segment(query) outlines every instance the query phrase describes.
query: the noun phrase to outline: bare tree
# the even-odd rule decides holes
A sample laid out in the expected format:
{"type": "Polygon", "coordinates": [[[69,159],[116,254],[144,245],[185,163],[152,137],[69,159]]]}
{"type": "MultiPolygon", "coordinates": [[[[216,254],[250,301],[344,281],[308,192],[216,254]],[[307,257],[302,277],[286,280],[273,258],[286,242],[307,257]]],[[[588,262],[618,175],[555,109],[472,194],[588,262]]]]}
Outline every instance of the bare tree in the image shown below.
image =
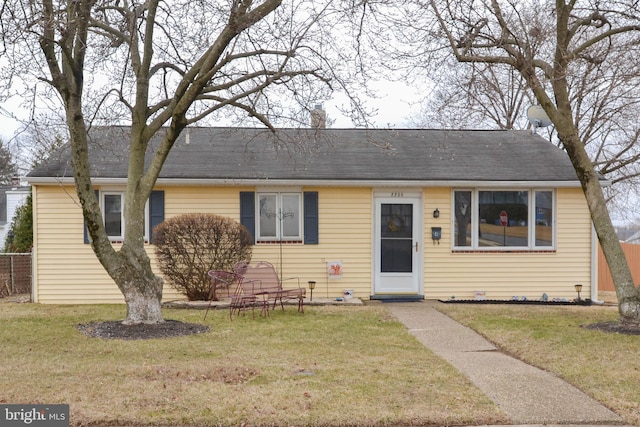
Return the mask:
{"type": "Polygon", "coordinates": [[[436,68],[428,67],[428,73],[435,83],[434,89],[423,102],[423,108],[413,120],[418,127],[433,127],[433,123],[437,123],[440,127],[447,128],[525,129],[529,125],[525,113],[527,107],[533,104],[532,95],[520,74],[516,71],[500,65],[488,64],[452,64],[450,60],[436,68]]]}
{"type": "MultiPolygon", "coordinates": [[[[592,66],[568,77],[571,89],[571,101],[574,112],[574,121],[581,132],[580,136],[596,170],[610,181],[611,185],[603,188],[609,210],[619,218],[630,212],[633,220],[640,200],[640,164],[639,160],[640,148],[638,141],[640,126],[636,119],[640,113],[640,97],[630,95],[640,92],[640,78],[623,57],[619,65],[612,57],[606,64],[614,63],[615,67],[592,66]],[[609,70],[606,77],[602,76],[603,70],[609,70]],[[603,78],[608,85],[602,85],[603,78]]],[[[516,70],[502,64],[486,63],[464,63],[452,64],[448,61],[442,66],[425,65],[424,71],[434,80],[435,90],[424,100],[422,110],[413,119],[416,126],[423,127],[437,123],[442,127],[473,128],[523,129],[531,127],[525,115],[527,108],[537,102],[522,75],[516,70]]],[[[561,147],[554,128],[536,131],[561,147]]]]}
{"type": "Polygon", "coordinates": [[[125,297],[127,304],[126,324],[161,322],[162,279],[154,274],[144,246],[144,208],[165,160],[177,138],[188,125],[203,120],[221,120],[233,115],[244,123],[258,123],[275,131],[275,125],[285,119],[306,123],[310,106],[327,97],[328,84],[337,77],[328,65],[345,53],[338,51],[324,19],[336,19],[349,5],[331,1],[235,0],[194,1],[190,0],[91,0],[57,1],[7,0],[1,10],[5,54],[15,54],[11,70],[2,72],[5,79],[22,75],[33,76],[38,100],[43,96],[52,108],[62,104],[70,141],[75,184],[94,252],[125,297]],[[125,195],[124,239],[121,249],[115,249],[108,238],[93,187],[89,167],[89,129],[94,123],[130,123],[128,177],[125,195]],[[153,152],[150,166],[144,167],[145,153],[153,149],[149,143],[153,136],[161,136],[161,142],[153,152]],[[45,75],[33,74],[38,69],[46,69],[45,75]]]}
{"type": "MultiPolygon", "coordinates": [[[[569,156],[582,186],[596,232],[614,279],[621,319],[625,323],[640,324],[640,290],[636,288],[609,215],[598,172],[609,173],[629,167],[637,160],[637,122],[620,116],[628,106],[636,105],[638,101],[629,89],[638,89],[638,39],[640,35],[640,11],[637,2],[624,1],[602,3],[587,1],[529,1],[521,2],[490,0],[432,0],[424,1],[411,2],[411,9],[433,12],[433,20],[414,27],[446,41],[456,60],[462,63],[507,67],[520,75],[535,98],[551,119],[559,140],[569,156]],[[587,146],[595,140],[600,144],[590,158],[587,146]],[[602,125],[616,120],[619,125],[613,128],[602,125]],[[607,143],[612,139],[617,143],[615,150],[607,143]]],[[[432,44],[425,49],[431,54],[442,51],[432,44]]]]}

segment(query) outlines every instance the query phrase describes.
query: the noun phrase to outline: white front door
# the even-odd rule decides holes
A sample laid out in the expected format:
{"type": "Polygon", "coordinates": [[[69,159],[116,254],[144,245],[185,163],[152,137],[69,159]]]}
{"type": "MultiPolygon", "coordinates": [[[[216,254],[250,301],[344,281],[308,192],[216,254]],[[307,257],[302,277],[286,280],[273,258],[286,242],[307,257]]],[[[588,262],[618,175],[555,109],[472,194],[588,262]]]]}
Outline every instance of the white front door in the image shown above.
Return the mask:
{"type": "MultiPolygon", "coordinates": [[[[420,214],[421,199],[417,197],[375,197],[375,224],[374,239],[375,245],[374,258],[374,295],[391,294],[418,294],[420,290],[420,278],[422,246],[420,237],[422,224],[420,214]]],[[[399,193],[390,193],[394,195],[399,193]]]]}

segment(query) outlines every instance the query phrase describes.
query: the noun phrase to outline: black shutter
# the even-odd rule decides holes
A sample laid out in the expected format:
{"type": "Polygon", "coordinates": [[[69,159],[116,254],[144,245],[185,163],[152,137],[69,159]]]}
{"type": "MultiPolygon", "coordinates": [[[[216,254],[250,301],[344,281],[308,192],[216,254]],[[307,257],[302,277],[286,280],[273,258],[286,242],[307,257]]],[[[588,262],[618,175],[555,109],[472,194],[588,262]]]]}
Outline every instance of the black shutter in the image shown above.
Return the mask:
{"type": "Polygon", "coordinates": [[[255,192],[240,192],[240,223],[247,228],[250,233],[252,237],[252,244],[255,244],[255,192]]]}
{"type": "Polygon", "coordinates": [[[304,192],[304,244],[319,244],[318,218],[319,220],[318,211],[318,192],[304,192]]]}
{"type": "Polygon", "coordinates": [[[149,200],[149,242],[153,244],[153,228],[155,227],[164,221],[164,191],[160,190],[156,190],[151,193],[149,200]]]}

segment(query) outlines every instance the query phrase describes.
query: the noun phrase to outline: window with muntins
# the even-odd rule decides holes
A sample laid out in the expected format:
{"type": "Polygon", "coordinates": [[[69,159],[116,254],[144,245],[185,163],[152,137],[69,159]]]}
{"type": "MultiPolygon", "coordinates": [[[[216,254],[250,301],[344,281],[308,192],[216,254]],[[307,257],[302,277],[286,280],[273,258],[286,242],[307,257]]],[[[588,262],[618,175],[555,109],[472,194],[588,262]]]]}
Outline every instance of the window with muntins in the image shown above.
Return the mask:
{"type": "Polygon", "coordinates": [[[291,237],[284,237],[281,241],[278,237],[278,226],[280,219],[277,214],[278,210],[278,194],[291,195],[291,198],[285,197],[281,205],[296,204],[300,219],[296,221],[295,214],[285,219],[281,216],[283,224],[282,229],[285,236],[297,234],[302,234],[302,238],[287,241],[293,243],[302,243],[306,245],[319,245],[319,194],[315,191],[305,191],[301,193],[294,191],[287,192],[263,191],[258,193],[251,191],[241,191],[239,195],[240,213],[240,223],[247,228],[253,239],[253,243],[260,242],[264,243],[281,242],[291,237]],[[264,209],[263,222],[262,226],[265,237],[261,238],[257,231],[260,226],[260,207],[259,196],[265,196],[262,200],[264,209]],[[298,205],[302,199],[302,208],[298,205]],[[273,237],[269,236],[270,232],[273,237]]]}
{"type": "Polygon", "coordinates": [[[457,249],[498,250],[546,249],[552,249],[555,245],[555,225],[554,192],[549,190],[521,189],[505,190],[455,190],[453,194],[453,246],[457,249]]]}
{"type": "Polygon", "coordinates": [[[257,230],[257,237],[259,241],[269,241],[276,240],[297,241],[302,241],[302,194],[298,193],[258,193],[257,198],[256,215],[258,219],[256,226],[257,230]]]}

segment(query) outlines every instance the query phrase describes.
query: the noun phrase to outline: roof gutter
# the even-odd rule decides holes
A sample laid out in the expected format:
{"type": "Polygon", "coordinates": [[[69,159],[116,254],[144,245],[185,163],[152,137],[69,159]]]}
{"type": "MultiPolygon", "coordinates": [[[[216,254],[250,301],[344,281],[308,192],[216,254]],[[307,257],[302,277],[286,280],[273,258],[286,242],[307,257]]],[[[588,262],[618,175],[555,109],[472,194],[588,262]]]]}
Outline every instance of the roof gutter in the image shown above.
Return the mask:
{"type": "MultiPolygon", "coordinates": [[[[253,186],[257,185],[290,186],[352,187],[469,187],[497,188],[530,187],[577,188],[581,185],[578,181],[476,181],[454,180],[373,180],[361,179],[357,180],[315,179],[270,179],[266,178],[216,179],[160,178],[156,181],[156,186],[184,186],[188,185],[195,186],[253,186]]],[[[73,177],[58,178],[54,177],[25,177],[26,181],[32,185],[74,185],[73,177]]],[[[104,178],[96,177],[91,179],[94,185],[126,185],[127,178],[104,178]]]]}

